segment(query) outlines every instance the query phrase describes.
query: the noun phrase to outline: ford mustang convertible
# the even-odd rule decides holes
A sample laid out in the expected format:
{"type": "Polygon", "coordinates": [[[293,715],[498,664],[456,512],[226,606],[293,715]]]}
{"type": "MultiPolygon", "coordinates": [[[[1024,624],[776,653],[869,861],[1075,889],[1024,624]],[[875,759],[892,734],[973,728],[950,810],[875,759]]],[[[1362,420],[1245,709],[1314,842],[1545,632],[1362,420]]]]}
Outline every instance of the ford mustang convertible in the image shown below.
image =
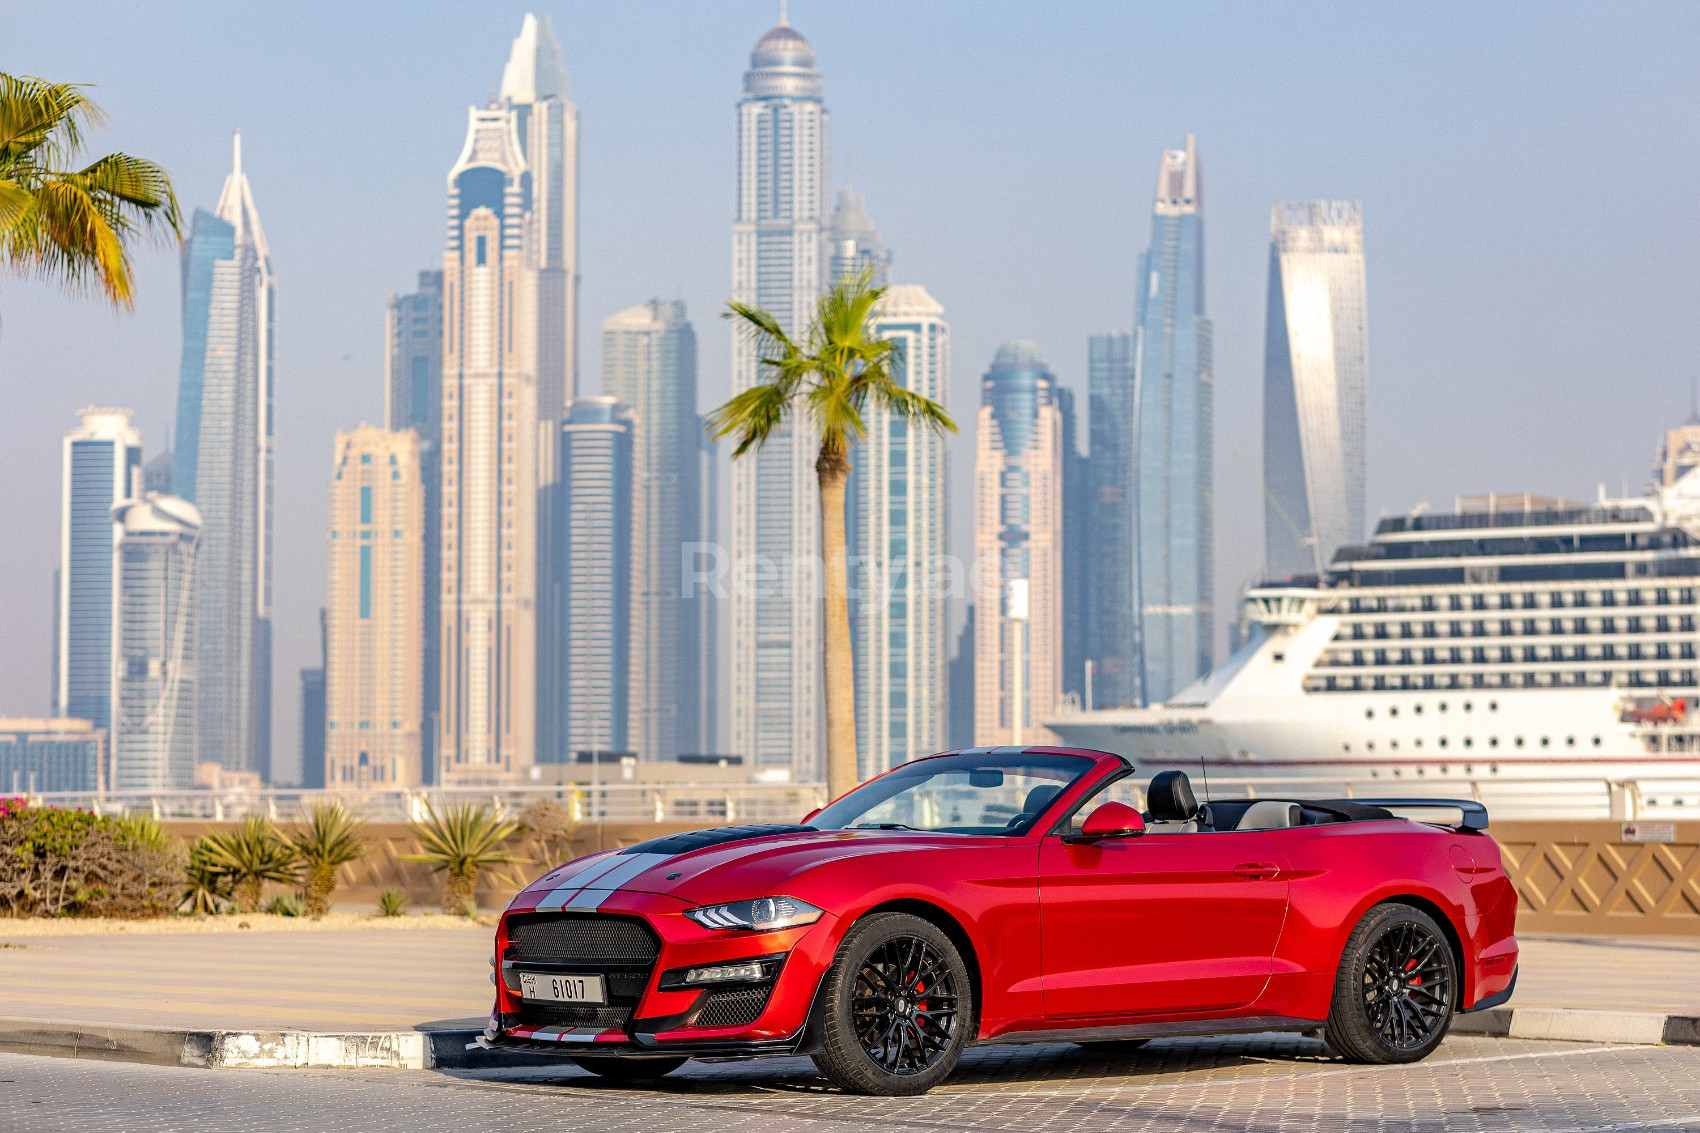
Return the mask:
{"type": "Polygon", "coordinates": [[[1035,746],[967,750],[916,760],[858,787],[796,825],[735,826],[678,834],[575,860],[542,876],[511,901],[495,932],[495,1008],[479,1045],[498,1050],[557,1053],[611,1079],[654,1079],[693,1059],[809,1054],[829,1081],[852,1093],[921,1094],[949,1075],[968,1044],[1065,1042],[1129,1050],[1153,1038],[1270,1031],[1318,1032],[1346,1060],[1395,1064],[1425,1058],[1444,1038],[1454,1015],[1507,1001],[1516,976],[1515,895],[1478,803],[1433,799],[1197,801],[1184,773],[1166,769],[1144,784],[1120,755],[1035,746]]]}

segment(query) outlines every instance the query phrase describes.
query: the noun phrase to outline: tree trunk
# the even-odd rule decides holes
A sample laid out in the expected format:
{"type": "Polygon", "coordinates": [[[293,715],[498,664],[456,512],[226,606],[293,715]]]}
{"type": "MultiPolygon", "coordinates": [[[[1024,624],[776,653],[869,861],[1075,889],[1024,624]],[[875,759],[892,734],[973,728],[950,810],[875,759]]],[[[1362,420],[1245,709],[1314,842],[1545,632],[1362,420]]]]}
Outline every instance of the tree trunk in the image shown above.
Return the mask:
{"type": "Polygon", "coordinates": [[[443,914],[454,916],[469,916],[475,911],[475,891],[477,876],[476,870],[451,866],[448,871],[442,906],[443,914]]]}
{"type": "Polygon", "coordinates": [[[337,866],[321,863],[310,866],[304,894],[307,914],[311,917],[318,918],[325,916],[330,910],[330,901],[337,884],[337,866]]]}
{"type": "Polygon", "coordinates": [[[848,605],[848,573],[845,518],[846,485],[851,466],[845,454],[823,446],[817,461],[817,476],[820,490],[824,568],[824,661],[828,795],[836,799],[858,784],[854,675],[848,605]]]}
{"type": "Polygon", "coordinates": [[[233,902],[238,912],[258,912],[263,895],[264,879],[250,876],[241,879],[235,886],[233,892],[233,902]]]}

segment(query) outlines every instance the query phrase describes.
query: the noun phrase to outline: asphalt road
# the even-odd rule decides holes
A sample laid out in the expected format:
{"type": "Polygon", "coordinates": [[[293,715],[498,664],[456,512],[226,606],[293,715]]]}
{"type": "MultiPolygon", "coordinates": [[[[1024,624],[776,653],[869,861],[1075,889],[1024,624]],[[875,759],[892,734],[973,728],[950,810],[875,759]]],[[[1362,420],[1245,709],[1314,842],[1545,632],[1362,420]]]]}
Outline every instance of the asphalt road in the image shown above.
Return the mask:
{"type": "Polygon", "coordinates": [[[1700,1047],[1614,1046],[1457,1037],[1426,1063],[1402,1068],[1365,1068],[1336,1062],[1316,1040],[1280,1036],[1157,1042],[1135,1055],[1114,1058],[1062,1045],[971,1050],[955,1078],[923,1099],[850,1098],[827,1089],[804,1059],[688,1066],[653,1088],[612,1087],[573,1069],[495,1073],[214,1071],[0,1054],[0,1131],[211,1133],[258,1131],[501,1130],[641,1131],[648,1133],[733,1129],[740,1133],[867,1129],[1008,1133],[1257,1130],[1610,1133],[1633,1130],[1700,1131],[1700,1047]]]}

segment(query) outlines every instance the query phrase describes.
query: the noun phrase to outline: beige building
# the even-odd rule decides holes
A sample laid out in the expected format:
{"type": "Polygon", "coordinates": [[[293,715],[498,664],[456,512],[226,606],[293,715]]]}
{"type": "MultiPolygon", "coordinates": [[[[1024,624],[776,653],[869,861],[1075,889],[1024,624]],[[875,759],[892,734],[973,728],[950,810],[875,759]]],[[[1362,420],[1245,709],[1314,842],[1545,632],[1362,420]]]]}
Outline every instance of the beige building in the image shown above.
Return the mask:
{"type": "Polygon", "coordinates": [[[424,617],[424,486],[421,479],[419,439],[412,431],[390,431],[362,425],[357,431],[337,433],[329,506],[329,556],[326,643],[326,788],[413,787],[421,783],[424,617]]]}
{"type": "Polygon", "coordinates": [[[1000,348],[982,382],[982,405],[977,418],[974,518],[975,561],[970,572],[976,621],[974,742],[979,745],[1052,744],[1057,737],[1037,723],[1052,717],[1062,692],[1062,565],[1063,419],[1056,401],[1056,381],[1032,342],[1011,342],[1000,348]]]}
{"type": "Polygon", "coordinates": [[[444,262],[444,355],[441,469],[440,653],[438,781],[445,786],[496,784],[522,779],[534,760],[536,716],[538,453],[534,281],[526,244],[532,221],[526,206],[528,169],[513,107],[500,103],[470,112],[466,145],[448,177],[448,239],[444,262]]]}

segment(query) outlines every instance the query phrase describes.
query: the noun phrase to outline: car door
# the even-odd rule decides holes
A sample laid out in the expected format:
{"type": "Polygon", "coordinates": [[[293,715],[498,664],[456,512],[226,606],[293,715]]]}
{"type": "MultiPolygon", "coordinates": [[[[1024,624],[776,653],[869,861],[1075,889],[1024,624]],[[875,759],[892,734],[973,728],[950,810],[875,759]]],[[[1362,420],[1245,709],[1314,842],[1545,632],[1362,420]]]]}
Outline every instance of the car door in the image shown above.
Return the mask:
{"type": "MultiPolygon", "coordinates": [[[[1287,912],[1288,889],[1272,839],[1265,832],[1154,833],[1084,845],[1066,844],[1057,832],[1044,837],[1040,850],[1040,921],[1045,1013],[1049,1017],[1106,1016],[1230,1009],[1252,1003],[1269,981],[1274,950],[1287,912]]],[[[1081,817],[1107,796],[1101,796],[1080,810],[1081,817]]]]}

